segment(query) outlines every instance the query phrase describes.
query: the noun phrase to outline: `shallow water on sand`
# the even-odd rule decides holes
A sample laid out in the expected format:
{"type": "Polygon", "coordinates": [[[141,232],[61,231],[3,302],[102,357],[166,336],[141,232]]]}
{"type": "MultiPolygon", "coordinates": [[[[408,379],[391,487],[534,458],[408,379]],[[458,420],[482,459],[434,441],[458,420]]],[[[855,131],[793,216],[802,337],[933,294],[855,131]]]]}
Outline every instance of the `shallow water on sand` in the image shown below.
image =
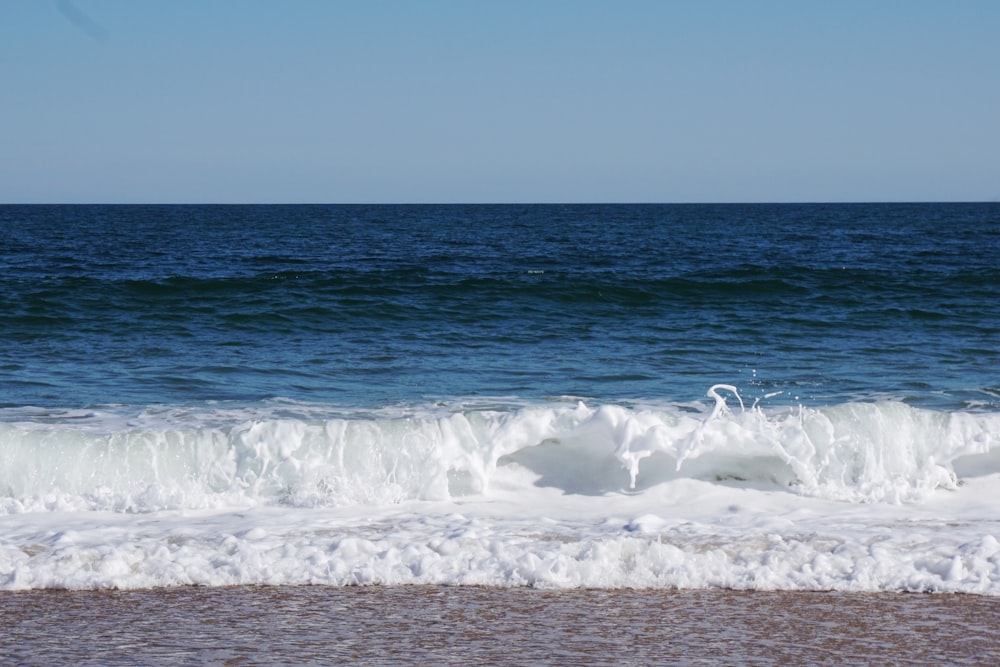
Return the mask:
{"type": "Polygon", "coordinates": [[[473,664],[748,664],[994,664],[1000,660],[1000,598],[959,595],[803,593],[712,590],[679,591],[543,590],[522,588],[434,587],[314,587],[269,587],[185,588],[103,592],[83,591],[35,591],[0,594],[0,661],[5,664],[158,665],[219,664],[473,664]]]}

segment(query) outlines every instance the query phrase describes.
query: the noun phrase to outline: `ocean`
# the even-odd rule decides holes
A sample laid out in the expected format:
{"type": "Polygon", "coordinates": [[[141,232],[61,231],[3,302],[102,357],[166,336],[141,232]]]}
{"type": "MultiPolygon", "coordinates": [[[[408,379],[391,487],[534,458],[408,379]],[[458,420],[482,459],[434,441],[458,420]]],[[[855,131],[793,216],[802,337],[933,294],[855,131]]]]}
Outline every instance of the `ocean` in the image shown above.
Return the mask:
{"type": "Polygon", "coordinates": [[[491,591],[499,597],[521,589],[655,595],[675,592],[965,593],[1000,600],[1000,203],[957,204],[548,205],[0,205],[0,591],[158,591],[271,587],[292,596],[303,587],[491,591]]]}

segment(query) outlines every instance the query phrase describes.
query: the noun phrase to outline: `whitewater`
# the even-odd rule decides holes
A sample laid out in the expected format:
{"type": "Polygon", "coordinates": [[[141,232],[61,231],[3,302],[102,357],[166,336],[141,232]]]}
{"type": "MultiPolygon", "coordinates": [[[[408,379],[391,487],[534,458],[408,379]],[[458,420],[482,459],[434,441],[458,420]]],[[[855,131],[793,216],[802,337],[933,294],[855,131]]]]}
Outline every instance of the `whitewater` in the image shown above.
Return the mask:
{"type": "Polygon", "coordinates": [[[1000,415],[994,412],[922,410],[899,401],[851,402],[822,407],[746,405],[735,386],[715,385],[702,400],[687,403],[599,404],[568,398],[543,403],[480,399],[363,411],[280,399],[252,405],[114,406],[88,410],[4,409],[0,428],[0,588],[11,590],[50,588],[86,589],[249,584],[426,584],[579,588],[729,588],[733,589],[958,592],[1000,596],[1000,415]]]}
{"type": "Polygon", "coordinates": [[[525,205],[0,206],[0,590],[218,588],[237,584],[581,589],[961,592],[1000,597],[1000,266],[1000,205],[971,204],[525,205]]]}

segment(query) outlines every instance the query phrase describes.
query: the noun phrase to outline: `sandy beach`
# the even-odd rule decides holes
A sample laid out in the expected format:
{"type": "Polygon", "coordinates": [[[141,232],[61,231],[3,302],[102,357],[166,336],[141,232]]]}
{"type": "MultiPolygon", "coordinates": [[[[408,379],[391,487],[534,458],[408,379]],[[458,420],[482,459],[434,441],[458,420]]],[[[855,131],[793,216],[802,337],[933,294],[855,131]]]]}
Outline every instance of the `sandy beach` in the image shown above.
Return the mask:
{"type": "Polygon", "coordinates": [[[33,591],[0,594],[4,631],[0,639],[0,660],[5,664],[40,665],[62,664],[101,665],[277,664],[294,665],[345,664],[557,664],[562,665],[731,664],[995,664],[1000,658],[1000,598],[965,595],[803,593],[792,592],[577,590],[553,591],[524,588],[436,587],[249,587],[192,587],[130,591],[33,591]]]}

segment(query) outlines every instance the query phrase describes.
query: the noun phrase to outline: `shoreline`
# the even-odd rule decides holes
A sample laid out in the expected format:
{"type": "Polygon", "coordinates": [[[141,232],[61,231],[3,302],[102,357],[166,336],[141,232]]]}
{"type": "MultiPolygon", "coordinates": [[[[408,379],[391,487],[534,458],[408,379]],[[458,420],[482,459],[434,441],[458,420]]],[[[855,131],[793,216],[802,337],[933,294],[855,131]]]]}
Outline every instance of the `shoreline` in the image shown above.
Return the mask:
{"type": "Polygon", "coordinates": [[[232,664],[386,664],[430,660],[437,664],[467,664],[475,659],[495,664],[667,664],[697,661],[712,664],[858,664],[903,662],[977,664],[1000,661],[1000,597],[944,593],[861,593],[786,591],[495,588],[471,586],[250,586],[186,587],[132,590],[33,590],[0,592],[0,611],[6,630],[0,641],[0,659],[19,664],[75,663],[104,665],[221,663],[232,664]]]}
{"type": "Polygon", "coordinates": [[[334,591],[349,590],[367,590],[414,589],[429,591],[475,590],[485,592],[495,591],[500,592],[522,591],[543,594],[565,594],[582,593],[676,595],[694,594],[775,595],[839,595],[855,597],[872,596],[876,597],[913,596],[940,597],[968,597],[995,600],[1000,604],[1000,596],[967,591],[910,591],[906,590],[852,591],[833,589],[762,589],[715,587],[681,588],[603,587],[598,586],[556,587],[540,585],[431,584],[421,583],[388,584],[370,583],[339,585],[320,583],[294,584],[241,583],[216,585],[194,584],[185,584],[130,588],[77,588],[59,587],[0,590],[0,596],[45,594],[94,595],[177,593],[201,591],[257,591],[274,590],[321,589],[334,591]]]}

